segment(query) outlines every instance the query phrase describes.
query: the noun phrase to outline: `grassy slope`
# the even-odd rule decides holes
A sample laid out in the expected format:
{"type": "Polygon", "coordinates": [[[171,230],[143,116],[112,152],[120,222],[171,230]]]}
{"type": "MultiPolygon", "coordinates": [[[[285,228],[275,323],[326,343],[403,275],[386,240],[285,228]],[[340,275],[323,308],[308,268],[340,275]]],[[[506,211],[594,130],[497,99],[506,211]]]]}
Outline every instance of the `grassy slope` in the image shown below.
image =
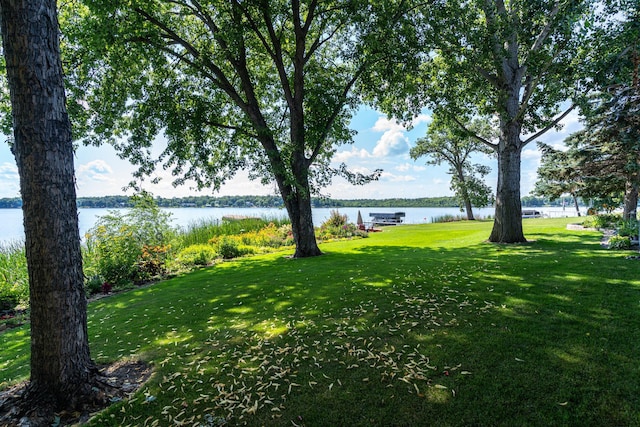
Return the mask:
{"type": "MultiPolygon", "coordinates": [[[[129,402],[120,403],[95,420],[93,425],[168,425],[177,421],[213,426],[225,419],[229,424],[333,426],[340,425],[640,425],[640,270],[638,262],[625,259],[625,254],[600,249],[598,233],[566,232],[566,220],[525,220],[525,232],[532,243],[507,246],[484,243],[492,224],[485,222],[393,227],[368,239],[324,244],[322,258],[288,260],[280,253],[231,262],[90,304],[89,323],[93,356],[99,363],[130,356],[148,359],[157,371],[148,385],[129,402]]],[[[28,332],[23,328],[0,335],[0,384],[5,385],[28,374],[28,332]]]]}

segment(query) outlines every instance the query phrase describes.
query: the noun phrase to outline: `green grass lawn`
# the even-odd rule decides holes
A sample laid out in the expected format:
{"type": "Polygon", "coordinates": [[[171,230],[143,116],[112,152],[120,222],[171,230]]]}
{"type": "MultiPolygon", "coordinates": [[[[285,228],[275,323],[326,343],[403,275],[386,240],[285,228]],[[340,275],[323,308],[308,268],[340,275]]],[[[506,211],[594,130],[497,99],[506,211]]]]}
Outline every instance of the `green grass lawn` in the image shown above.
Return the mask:
{"type": "MultiPolygon", "coordinates": [[[[531,219],[523,222],[530,243],[519,245],[486,244],[491,222],[466,222],[389,228],[366,239],[323,244],[324,257],[294,260],[277,253],[230,262],[89,304],[89,332],[93,359],[102,364],[122,358],[140,358],[153,364],[155,372],[149,382],[129,401],[117,403],[94,420],[91,425],[208,425],[357,426],[478,425],[539,426],[560,425],[627,426],[640,425],[640,261],[625,259],[626,253],[601,249],[599,233],[566,231],[566,219],[531,219]]],[[[28,329],[24,327],[0,334],[0,385],[4,387],[28,376],[28,329]]]]}

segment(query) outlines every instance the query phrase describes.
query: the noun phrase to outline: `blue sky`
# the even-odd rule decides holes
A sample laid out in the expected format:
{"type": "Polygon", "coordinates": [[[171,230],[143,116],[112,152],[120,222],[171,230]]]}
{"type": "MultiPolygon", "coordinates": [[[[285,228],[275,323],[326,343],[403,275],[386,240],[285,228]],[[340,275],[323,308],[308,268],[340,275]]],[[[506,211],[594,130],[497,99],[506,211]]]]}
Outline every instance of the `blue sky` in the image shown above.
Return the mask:
{"type": "MultiPolygon", "coordinates": [[[[353,144],[339,147],[334,160],[336,164],[344,162],[354,171],[369,172],[379,168],[384,170],[380,180],[360,187],[355,187],[338,178],[322,193],[333,198],[348,199],[371,198],[371,199],[432,197],[452,195],[446,166],[427,166],[425,157],[415,161],[409,157],[409,151],[417,139],[424,136],[431,119],[427,112],[415,119],[410,130],[370,108],[362,107],[353,118],[351,128],[357,131],[353,144]]],[[[87,147],[78,148],[75,161],[78,196],[101,196],[122,194],[122,189],[131,179],[131,174],[134,169],[127,161],[119,158],[111,146],[87,147]]],[[[250,181],[244,173],[240,172],[217,193],[210,191],[197,192],[188,184],[176,188],[172,187],[169,173],[160,173],[163,178],[159,184],[153,185],[147,181],[144,188],[157,196],[168,197],[179,197],[189,195],[274,195],[274,187],[263,187],[258,181],[250,181]]],[[[7,144],[0,143],[0,197],[19,197],[19,186],[17,167],[7,144]]],[[[522,153],[521,195],[526,195],[532,190],[536,180],[536,171],[539,164],[540,154],[535,143],[530,143],[522,153]]],[[[563,130],[549,132],[539,139],[555,147],[560,147],[564,138],[580,128],[577,112],[565,117],[563,130]]],[[[480,155],[473,161],[489,165],[493,171],[486,178],[489,185],[495,188],[497,163],[495,159],[480,155]]]]}

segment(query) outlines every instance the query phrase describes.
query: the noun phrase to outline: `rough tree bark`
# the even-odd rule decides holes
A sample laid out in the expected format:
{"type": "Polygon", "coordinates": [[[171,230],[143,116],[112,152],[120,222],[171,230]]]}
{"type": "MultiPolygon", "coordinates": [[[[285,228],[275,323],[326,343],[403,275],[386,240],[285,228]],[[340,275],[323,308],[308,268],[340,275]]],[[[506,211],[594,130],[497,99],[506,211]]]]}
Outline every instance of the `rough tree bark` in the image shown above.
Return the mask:
{"type": "Polygon", "coordinates": [[[67,113],[59,46],[56,0],[0,0],[0,20],[11,100],[14,130],[13,150],[19,171],[24,220],[26,253],[30,286],[31,328],[31,377],[25,398],[31,405],[61,408],[74,408],[91,392],[91,383],[96,371],[90,356],[87,332],[86,299],[83,287],[83,275],[76,202],[71,126],[67,113]]]}
{"type": "Polygon", "coordinates": [[[489,241],[499,243],[515,243],[526,242],[523,231],[520,190],[521,157],[522,143],[520,139],[520,131],[518,123],[514,123],[510,126],[505,126],[501,128],[502,133],[498,148],[498,175],[496,195],[495,219],[489,241]]]}

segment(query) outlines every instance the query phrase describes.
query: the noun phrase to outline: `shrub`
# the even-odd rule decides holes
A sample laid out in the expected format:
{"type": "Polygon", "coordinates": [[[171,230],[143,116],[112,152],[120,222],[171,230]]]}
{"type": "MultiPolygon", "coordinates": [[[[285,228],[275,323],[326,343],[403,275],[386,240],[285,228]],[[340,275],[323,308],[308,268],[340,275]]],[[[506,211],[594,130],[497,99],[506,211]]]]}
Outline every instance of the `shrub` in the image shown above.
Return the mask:
{"type": "Polygon", "coordinates": [[[0,245],[0,310],[9,310],[20,304],[27,306],[29,302],[29,283],[26,258],[24,244],[21,242],[13,242],[5,245],[0,245]]]}
{"type": "Polygon", "coordinates": [[[85,282],[85,292],[88,296],[96,294],[100,292],[102,288],[103,280],[99,275],[95,275],[91,277],[85,282]]]}
{"type": "Polygon", "coordinates": [[[284,246],[289,246],[295,244],[293,236],[292,227],[290,223],[289,224],[285,224],[280,226],[278,229],[278,234],[281,239],[282,239],[283,245],[284,246]]]}
{"type": "Polygon", "coordinates": [[[224,259],[231,259],[250,254],[255,252],[251,248],[247,246],[240,243],[241,239],[239,236],[223,236],[215,242],[217,253],[224,259]]]}
{"type": "Polygon", "coordinates": [[[166,262],[167,264],[167,254],[172,246],[168,245],[157,245],[153,246],[149,245],[142,245],[142,252],[137,263],[136,273],[136,277],[134,277],[134,282],[143,282],[155,277],[162,276],[167,273],[166,262]]]}
{"type": "Polygon", "coordinates": [[[214,261],[217,256],[217,252],[211,245],[205,244],[195,244],[197,245],[192,245],[185,248],[180,251],[177,256],[177,260],[180,264],[188,267],[209,265],[214,261]]]}
{"type": "Polygon", "coordinates": [[[85,262],[85,273],[89,275],[98,275],[108,282],[118,285],[130,282],[140,283],[165,272],[165,264],[169,254],[170,242],[176,234],[170,225],[170,214],[161,211],[150,196],[142,196],[134,199],[134,207],[123,215],[117,211],[112,211],[107,215],[99,218],[95,226],[86,235],[85,262]]]}
{"type": "Polygon", "coordinates": [[[614,228],[622,219],[620,214],[600,214],[596,215],[590,216],[584,219],[582,225],[589,228],[614,228]]]}
{"type": "Polygon", "coordinates": [[[330,217],[321,225],[317,231],[317,237],[321,240],[327,240],[339,238],[365,237],[369,236],[366,231],[359,230],[355,224],[347,222],[347,215],[340,215],[338,211],[331,211],[330,217]]]}
{"type": "Polygon", "coordinates": [[[262,226],[259,230],[246,231],[235,235],[227,235],[215,236],[208,241],[209,245],[213,246],[221,257],[225,259],[229,259],[258,252],[267,252],[275,248],[293,244],[293,238],[290,224],[278,226],[272,222],[262,226]]]}
{"type": "Polygon", "coordinates": [[[342,227],[348,223],[348,218],[346,214],[341,214],[336,210],[332,210],[330,213],[330,217],[320,226],[335,227],[342,227]]]}
{"type": "Polygon", "coordinates": [[[110,283],[105,281],[105,282],[102,283],[101,290],[102,293],[107,294],[111,292],[113,287],[110,283]]]}
{"type": "Polygon", "coordinates": [[[287,224],[289,220],[285,218],[254,218],[232,219],[229,218],[221,221],[214,219],[202,219],[191,223],[181,232],[179,237],[183,248],[196,244],[206,244],[214,238],[229,235],[237,235],[254,231],[259,231],[272,222],[277,227],[287,224]]]}
{"type": "Polygon", "coordinates": [[[638,236],[638,228],[640,223],[636,220],[626,220],[622,221],[618,224],[617,231],[618,235],[623,236],[628,236],[633,237],[638,236]]]}
{"type": "Polygon", "coordinates": [[[288,240],[293,241],[292,234],[289,238],[289,232],[291,228],[290,224],[283,226],[286,230],[281,230],[274,223],[270,223],[258,231],[240,234],[243,244],[263,248],[278,248],[290,244],[288,240]]]}
{"type": "Polygon", "coordinates": [[[622,250],[629,249],[631,246],[631,240],[629,236],[625,236],[613,235],[609,240],[608,245],[609,249],[622,250]]]}

